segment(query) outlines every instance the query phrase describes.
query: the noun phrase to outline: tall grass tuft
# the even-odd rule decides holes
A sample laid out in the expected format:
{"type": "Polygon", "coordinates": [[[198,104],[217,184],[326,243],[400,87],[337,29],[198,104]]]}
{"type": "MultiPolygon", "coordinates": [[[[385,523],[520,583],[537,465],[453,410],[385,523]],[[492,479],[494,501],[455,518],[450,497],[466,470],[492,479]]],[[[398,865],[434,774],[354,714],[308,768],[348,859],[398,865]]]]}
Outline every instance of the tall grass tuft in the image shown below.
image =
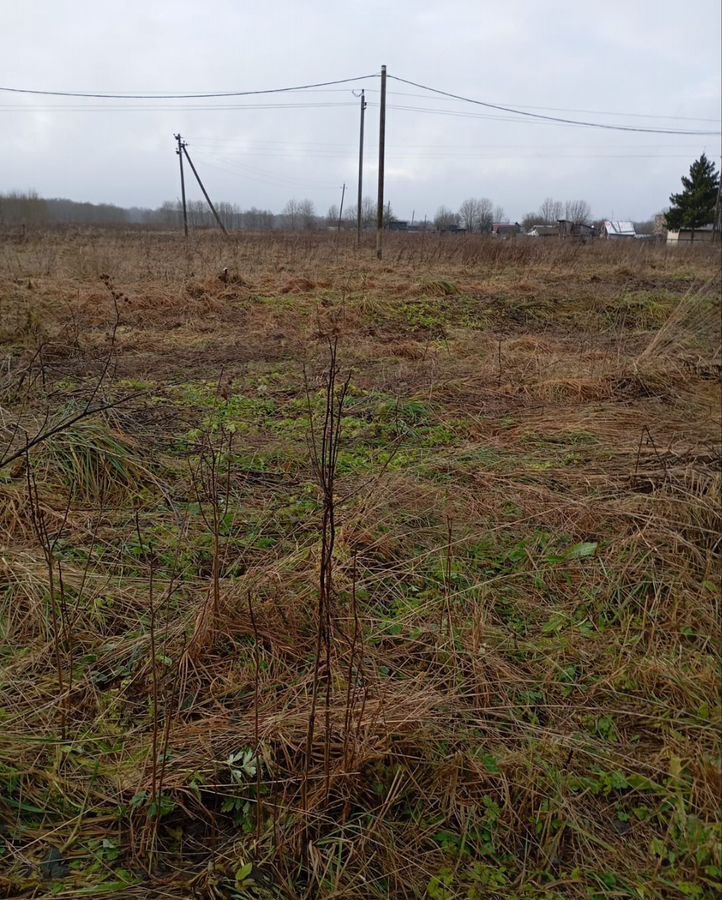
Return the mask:
{"type": "MultiPolygon", "coordinates": [[[[98,417],[82,420],[53,436],[38,448],[36,464],[48,480],[58,480],[66,486],[72,488],[78,498],[89,500],[97,500],[102,497],[111,498],[121,493],[136,493],[153,478],[151,471],[141,460],[139,449],[135,441],[98,417]]],[[[67,417],[68,411],[64,410],[60,416],[67,417]]]]}

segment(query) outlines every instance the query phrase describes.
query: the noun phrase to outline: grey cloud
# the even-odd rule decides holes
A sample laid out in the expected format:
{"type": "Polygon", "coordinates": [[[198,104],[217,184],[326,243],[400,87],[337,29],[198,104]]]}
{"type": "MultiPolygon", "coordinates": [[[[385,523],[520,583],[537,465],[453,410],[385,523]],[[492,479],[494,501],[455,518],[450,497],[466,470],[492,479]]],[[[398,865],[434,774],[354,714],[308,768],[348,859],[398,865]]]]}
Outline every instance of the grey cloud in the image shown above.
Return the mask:
{"type": "MultiPolygon", "coordinates": [[[[251,89],[364,74],[388,63],[389,72],[470,96],[508,104],[720,119],[720,8],[718,0],[697,0],[684,9],[671,0],[608,1],[591,6],[558,0],[505,2],[397,0],[393,3],[272,0],[263,4],[218,0],[201,4],[189,0],[112,3],[82,0],[26,0],[5,11],[0,47],[0,84],[55,89],[147,92],[251,89]]],[[[346,88],[322,93],[265,98],[265,103],[330,103],[321,108],[201,110],[192,106],[239,106],[256,100],[143,104],[61,100],[1,95],[0,190],[34,188],[44,195],[154,207],[179,193],[172,132],[182,131],[213,196],[244,205],[279,209],[290,196],[311,197],[321,212],[338,199],[341,183],[355,184],[358,102],[346,88]]],[[[516,219],[548,196],[589,199],[595,214],[643,218],[662,207],[689,164],[703,149],[719,158],[720,138],[630,134],[476,117],[479,109],[436,97],[408,96],[424,92],[389,82],[387,197],[400,215],[432,215],[440,204],[457,205],[468,195],[489,195],[516,219]],[[464,112],[457,116],[397,108],[402,106],[464,112]]],[[[366,186],[372,194],[377,134],[377,82],[369,82],[366,186]]],[[[618,117],[614,120],[632,124],[685,123],[618,117]]]]}

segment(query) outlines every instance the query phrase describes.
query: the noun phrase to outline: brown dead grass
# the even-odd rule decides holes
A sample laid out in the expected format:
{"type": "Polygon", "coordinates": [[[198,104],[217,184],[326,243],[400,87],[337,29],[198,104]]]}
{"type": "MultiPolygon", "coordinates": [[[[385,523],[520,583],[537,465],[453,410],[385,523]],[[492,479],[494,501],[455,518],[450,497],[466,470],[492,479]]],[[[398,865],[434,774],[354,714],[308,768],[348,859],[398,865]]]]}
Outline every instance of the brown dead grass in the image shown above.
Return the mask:
{"type": "Polygon", "coordinates": [[[145,392],[107,421],[80,470],[71,468],[66,443],[32,457],[40,509],[56,542],[53,584],[66,630],[59,636],[66,695],[58,690],[48,573],[28,509],[25,464],[1,474],[0,571],[4,645],[0,686],[0,812],[5,823],[0,890],[10,896],[114,892],[120,896],[395,897],[714,896],[719,842],[719,385],[718,258],[705,247],[672,253],[663,248],[559,245],[389,236],[385,261],[321,235],[180,239],[172,234],[30,235],[0,257],[3,429],[87,396],[104,366],[113,320],[113,303],[99,276],[106,273],[125,297],[103,397],[145,392]],[[313,399],[322,387],[328,336],[338,336],[343,368],[354,368],[340,455],[331,691],[305,760],[317,627],[320,515],[309,457],[303,367],[313,399]],[[198,510],[199,442],[236,428],[217,616],[209,616],[213,569],[208,528],[198,510]],[[148,804],[159,766],[163,766],[164,815],[154,817],[148,804]],[[228,760],[243,749],[255,756],[259,781],[228,760]],[[116,479],[102,441],[115,432],[120,446],[116,479]],[[252,882],[236,884],[238,871],[249,862],[252,882]],[[86,474],[85,491],[73,493],[75,472],[86,474]],[[352,653],[355,592],[360,636],[352,653]],[[157,618],[151,641],[150,578],[157,618]],[[158,750],[158,728],[167,736],[167,757],[158,750]]]}

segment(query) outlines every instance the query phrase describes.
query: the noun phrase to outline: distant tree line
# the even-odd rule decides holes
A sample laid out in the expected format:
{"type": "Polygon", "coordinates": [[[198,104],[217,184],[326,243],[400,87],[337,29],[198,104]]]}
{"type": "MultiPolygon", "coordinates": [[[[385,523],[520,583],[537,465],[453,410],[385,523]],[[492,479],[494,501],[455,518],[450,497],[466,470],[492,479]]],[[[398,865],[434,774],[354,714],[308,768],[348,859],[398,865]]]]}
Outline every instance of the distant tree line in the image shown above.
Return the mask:
{"type": "Polygon", "coordinates": [[[563,218],[576,224],[592,224],[591,208],[588,202],[584,200],[574,200],[563,202],[550,197],[547,197],[536,212],[530,212],[525,215],[520,223],[526,232],[536,225],[554,225],[563,218]]]}
{"type": "MultiPolygon", "coordinates": [[[[142,225],[165,228],[181,228],[183,219],[181,201],[168,201],[155,209],[135,207],[125,208],[110,204],[83,203],[65,199],[47,199],[39,197],[35,191],[19,192],[0,193],[0,226],[32,226],[62,224],[110,225],[142,225]]],[[[254,207],[245,210],[236,204],[221,201],[214,204],[226,228],[235,230],[310,229],[325,227],[325,221],[316,215],[313,203],[307,199],[299,201],[293,199],[288,202],[280,214],[254,207]]],[[[187,201],[187,214],[189,225],[193,228],[216,227],[215,220],[205,201],[187,201]]]]}
{"type": "MultiPolygon", "coordinates": [[[[221,201],[214,204],[217,211],[226,228],[230,230],[270,230],[278,226],[276,222],[277,218],[271,211],[252,207],[245,211],[236,204],[221,201]]],[[[146,210],[141,223],[151,226],[169,228],[182,228],[183,217],[181,201],[166,201],[156,210],[146,210]]],[[[215,220],[205,201],[187,201],[188,224],[192,228],[212,228],[217,227],[215,220]]]]}
{"type": "Polygon", "coordinates": [[[118,224],[132,222],[132,217],[141,211],[118,207],[111,204],[101,204],[81,203],[64,199],[45,199],[40,197],[33,191],[23,193],[15,192],[0,194],[0,223],[7,225],[28,225],[61,223],[118,224]]]}
{"type": "MultiPolygon", "coordinates": [[[[93,225],[142,225],[165,228],[182,228],[183,218],[182,205],[179,200],[165,202],[156,209],[134,207],[124,208],[110,204],[81,203],[66,199],[42,199],[34,191],[0,194],[0,225],[88,224],[93,225]]],[[[325,216],[317,214],[314,204],[310,199],[291,198],[279,213],[253,207],[244,210],[237,204],[222,201],[213,203],[227,230],[282,230],[309,231],[338,227],[339,207],[333,205],[325,216]]],[[[205,201],[193,200],[186,203],[186,212],[190,228],[215,228],[217,223],[205,201]]],[[[364,228],[376,227],[376,205],[368,196],[362,201],[362,224],[364,228]]],[[[356,227],[357,214],[355,205],[346,205],[343,211],[342,228],[356,227]]],[[[388,203],[385,208],[385,221],[390,222],[396,219],[388,203]]]]}
{"type": "MultiPolygon", "coordinates": [[[[182,206],[179,200],[165,202],[158,208],[124,208],[110,204],[81,203],[66,199],[42,199],[34,191],[0,194],[0,226],[21,225],[77,224],[100,225],[143,225],[162,228],[182,228],[183,219],[182,206]]],[[[312,200],[291,198],[279,213],[253,207],[244,210],[237,204],[221,201],[213,204],[227,229],[262,231],[278,230],[309,231],[339,227],[339,207],[333,204],[324,216],[318,214],[312,200]]],[[[428,226],[442,231],[461,226],[470,231],[490,232],[493,222],[503,220],[503,210],[486,198],[466,200],[457,214],[443,205],[428,226]]],[[[205,201],[191,200],[185,206],[190,228],[214,228],[217,224],[205,201]]],[[[361,209],[361,224],[364,229],[376,228],[377,204],[368,196],[363,198],[361,209]]],[[[342,229],[354,229],[357,224],[357,205],[346,204],[340,222],[342,229]]],[[[389,202],[384,208],[384,220],[387,225],[397,220],[389,202]]]]}
{"type": "MultiPolygon", "coordinates": [[[[59,198],[44,199],[33,191],[19,192],[0,193],[0,226],[33,226],[63,224],[114,226],[144,225],[148,227],[182,229],[182,207],[179,200],[165,202],[156,209],[137,207],[125,208],[111,204],[94,204],[59,198]]],[[[330,206],[325,216],[318,214],[312,200],[291,198],[279,213],[255,207],[244,209],[237,204],[221,201],[214,204],[226,228],[232,230],[266,231],[277,230],[306,231],[333,229],[339,226],[339,206],[330,206]]],[[[463,230],[469,233],[491,233],[494,224],[508,222],[504,209],[486,197],[465,199],[456,211],[444,205],[439,207],[434,217],[427,222],[427,228],[439,231],[463,230]]],[[[592,222],[590,205],[584,200],[562,202],[548,197],[536,212],[529,212],[520,223],[525,232],[537,224],[555,224],[562,218],[587,225],[592,222]]],[[[187,215],[190,228],[217,228],[213,215],[204,200],[187,201],[187,215]]],[[[376,228],[377,204],[369,197],[363,197],[361,212],[362,229],[376,228]]],[[[356,229],[358,208],[353,203],[344,205],[340,223],[343,229],[356,229]]],[[[658,229],[654,219],[634,224],[638,233],[651,233],[658,229]]],[[[398,220],[388,203],[384,210],[384,223],[391,225],[398,220]]]]}
{"type": "MultiPolygon", "coordinates": [[[[377,203],[367,196],[362,199],[361,212],[361,223],[362,229],[368,229],[375,228],[377,223],[377,203]]],[[[340,223],[342,229],[356,229],[358,220],[358,204],[351,203],[344,205],[340,223]]],[[[338,228],[340,211],[338,205],[334,204],[329,207],[324,223],[327,228],[338,228]]],[[[398,220],[393,211],[390,203],[385,203],[384,208],[384,221],[386,225],[398,220]]]]}
{"type": "Polygon", "coordinates": [[[470,233],[489,233],[495,223],[504,222],[505,214],[501,206],[494,206],[493,201],[486,197],[476,198],[471,197],[463,201],[458,211],[454,211],[444,205],[440,206],[434,218],[434,227],[441,232],[461,228],[470,233]]]}
{"type": "MultiPolygon", "coordinates": [[[[0,193],[0,226],[26,225],[30,226],[65,223],[100,225],[142,225],[181,229],[183,219],[181,201],[166,201],[158,209],[124,208],[111,204],[80,203],[66,199],[43,199],[35,191],[0,193]]],[[[671,194],[669,210],[647,221],[634,223],[637,234],[662,234],[665,228],[699,228],[714,223],[718,229],[722,223],[722,205],[720,201],[720,177],[715,164],[703,155],[690,166],[689,176],[682,177],[683,192],[671,194]]],[[[283,230],[308,231],[341,227],[357,227],[358,209],[352,203],[341,210],[333,204],[325,216],[318,215],[311,200],[291,198],[279,214],[254,207],[244,211],[236,204],[225,202],[215,203],[219,216],[228,230],[283,230]]],[[[470,197],[463,201],[457,211],[443,205],[439,207],[433,220],[433,226],[438,232],[461,230],[471,233],[490,233],[495,225],[508,222],[503,209],[486,197],[470,197]]],[[[536,225],[556,225],[561,218],[578,225],[592,224],[591,207],[585,199],[562,201],[547,196],[537,211],[527,213],[519,225],[526,232],[536,225]]],[[[187,203],[188,224],[194,228],[216,227],[215,220],[206,202],[195,200],[187,203]]],[[[377,206],[370,197],[363,197],[360,217],[362,228],[373,228],[377,220],[377,206]]],[[[388,203],[384,210],[384,221],[389,226],[398,221],[388,203]]]]}

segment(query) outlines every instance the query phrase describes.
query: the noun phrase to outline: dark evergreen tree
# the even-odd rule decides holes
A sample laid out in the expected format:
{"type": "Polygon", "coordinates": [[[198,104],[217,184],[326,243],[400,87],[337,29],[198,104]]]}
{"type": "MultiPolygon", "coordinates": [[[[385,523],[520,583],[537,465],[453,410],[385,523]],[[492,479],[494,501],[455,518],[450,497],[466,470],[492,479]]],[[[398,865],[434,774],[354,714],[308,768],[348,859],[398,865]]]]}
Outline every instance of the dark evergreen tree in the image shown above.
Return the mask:
{"type": "Polygon", "coordinates": [[[682,228],[695,229],[713,222],[719,189],[719,175],[713,162],[704,154],[690,166],[689,176],[682,176],[683,191],[670,195],[671,208],[666,214],[666,226],[673,231],[682,228]]]}

